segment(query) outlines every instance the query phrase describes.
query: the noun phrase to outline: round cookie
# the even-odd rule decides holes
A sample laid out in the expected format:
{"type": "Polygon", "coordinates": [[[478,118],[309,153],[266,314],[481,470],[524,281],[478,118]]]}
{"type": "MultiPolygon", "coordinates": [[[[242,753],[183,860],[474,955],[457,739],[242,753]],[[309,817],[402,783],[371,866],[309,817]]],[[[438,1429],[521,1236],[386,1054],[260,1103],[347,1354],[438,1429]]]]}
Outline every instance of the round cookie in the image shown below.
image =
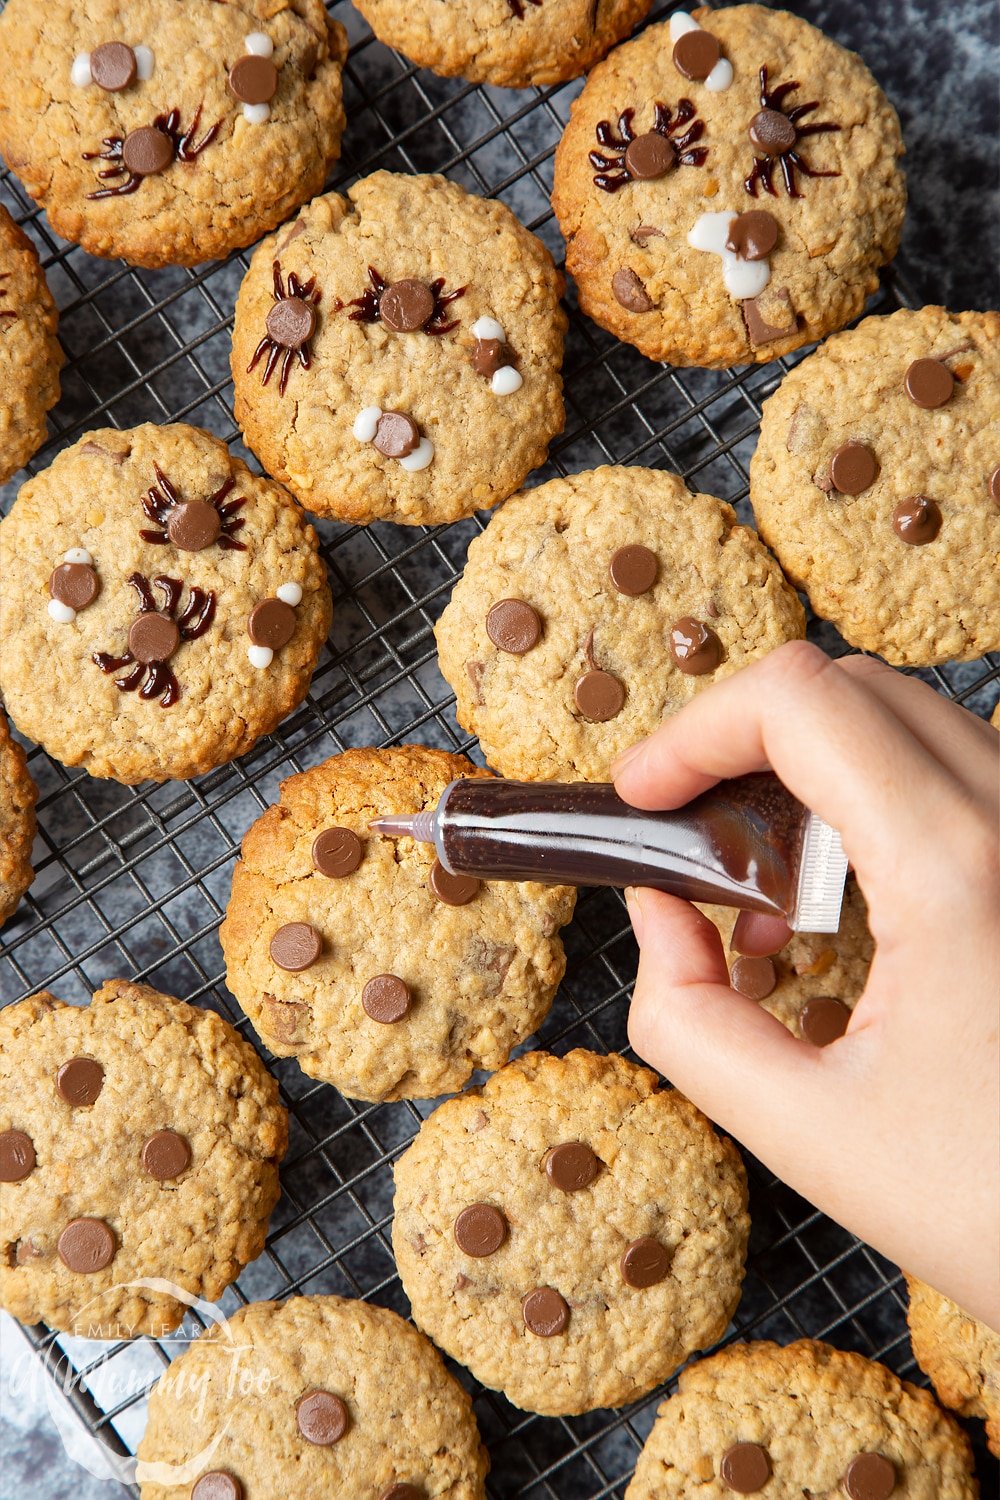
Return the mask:
{"type": "Polygon", "coordinates": [[[687,1500],[696,1493],[700,1500],[727,1500],[734,1494],[759,1494],[767,1500],[806,1495],[862,1500],[950,1500],[974,1500],[978,1493],[968,1441],[958,1425],[938,1408],[929,1393],[899,1379],[883,1365],[808,1339],[782,1347],[766,1341],[735,1345],[683,1371],[676,1394],[662,1404],[626,1492],[626,1500],[687,1500]]]}
{"type": "Polygon", "coordinates": [[[198,1338],[167,1370],[151,1393],[146,1431],[138,1450],[137,1478],[143,1500],[267,1500],[276,1496],[323,1496],[325,1500],[418,1500],[431,1496],[457,1500],[484,1500],[488,1457],[480,1441],[471,1401],[428,1341],[400,1316],[379,1306],[332,1296],[299,1296],[284,1302],[254,1302],[198,1338]]]}
{"type": "Polygon", "coordinates": [[[925,1284],[907,1275],[909,1297],[908,1320],[914,1356],[933,1384],[940,1401],[963,1416],[984,1419],[989,1450],[1000,1458],[1000,1335],[962,1311],[957,1305],[925,1284]]]}
{"type": "Polygon", "coordinates": [[[745,1174],[738,1153],[683,1095],[657,1087],[656,1075],[619,1057],[576,1050],[561,1058],[534,1051],[503,1068],[484,1085],[443,1104],[425,1123],[395,1168],[393,1248],[414,1319],[445,1351],[521,1408],[548,1415],[571,1414],[629,1403],[665,1379],[694,1352],[721,1338],[739,1299],[749,1227],[745,1174]]]}
{"type": "Polygon", "coordinates": [[[574,106],[555,158],[553,205],[567,243],[566,264],[577,284],[581,308],[603,327],[657,361],[713,367],[775,358],[842,326],[858,314],[898,246],[905,204],[905,182],[896,162],[903,150],[897,115],[861,60],[791,13],[751,4],[676,15],[616,50],[592,72],[574,106]]]}
{"type": "Polygon", "coordinates": [[[598,6],[591,0],[361,0],[359,8],[379,40],[405,54],[410,60],[437,73],[510,88],[557,83],[584,74],[638,23],[650,9],[651,0],[609,0],[598,6]]]}
{"type": "Polygon", "coordinates": [[[218,439],[194,427],[145,425],[130,430],[98,429],[58,456],[49,469],[24,485],[0,532],[0,559],[4,580],[4,631],[0,646],[0,681],[10,716],[20,730],[66,764],[127,783],[195,776],[246,751],[303,700],[331,619],[330,595],[315,533],[284,489],[250,472],[218,439]]]}
{"type": "Polygon", "coordinates": [[[470,883],[445,875],[428,844],[370,834],[369,821],[382,814],[432,809],[453,778],[488,775],[462,756],[412,745],[396,749],[352,749],[282,783],[280,799],[246,833],[220,935],[230,987],[266,1044],[279,1056],[295,1056],[306,1073],[332,1083],[350,1097],[372,1100],[433,1097],[461,1088],[476,1068],[495,1069],[544,1019],[566,966],[558,929],[570,920],[576,898],[573,888],[509,882],[470,883]]]}
{"type": "Polygon", "coordinates": [[[141,7],[118,0],[54,0],[45,7],[44,44],[40,44],[37,0],[9,0],[0,18],[0,52],[5,58],[5,85],[0,98],[0,150],[58,233],[96,255],[117,256],[147,267],[204,262],[255,242],[319,190],[338,155],[344,123],[341,72],[348,48],[343,28],[328,19],[322,0],[276,5],[270,0],[244,0],[238,5],[205,0],[145,0],[141,7]]]}
{"type": "Polygon", "coordinates": [[[37,788],[28,770],[27,759],[23,749],[10,735],[6,718],[0,710],[0,927],[13,914],[33,878],[31,855],[36,828],[35,805],[37,798],[37,788]]]}
{"type": "Polygon", "coordinates": [[[290,226],[257,248],[237,299],[232,356],[236,419],[266,470],[287,484],[310,511],[352,522],[441,523],[493,505],[513,492],[545,458],[550,440],[564,425],[560,364],[566,320],[559,303],[563,282],[546,248],[499,202],[480,198],[441,177],[379,172],[354,185],[346,197],[333,194],[314,200],[290,226]]]}
{"type": "Polygon", "coordinates": [[[789,577],[807,592],[814,611],[833,622],[850,645],[878,653],[895,665],[925,665],[977,658],[1000,647],[1000,313],[949,313],[940,307],[865,319],[857,328],[833,338],[791,371],[764,405],[759,442],[750,467],[751,499],[761,535],[776,553],[789,577]]]}
{"type": "Polygon", "coordinates": [[[527,779],[606,780],[613,757],[654,729],[698,691],[804,631],[804,613],[773,558],[727,504],[704,494],[692,495],[677,475],[634,467],[606,467],[546,483],[511,499],[470,546],[465,571],[436,627],[440,669],[455,693],[458,722],[479,737],[487,759],[502,775],[527,779]]]}
{"type": "Polygon", "coordinates": [[[169,1332],[180,1323],[194,1297],[214,1301],[264,1247],[268,1217],[279,1196],[278,1165],[287,1145],[287,1117],[274,1082],[251,1047],[220,1017],[137,984],[117,979],[104,984],[88,1007],[75,1007],[44,993],[0,1010],[0,1180],[2,1237],[0,1304],[17,1318],[93,1338],[124,1338],[169,1332]]]}
{"type": "Polygon", "coordinates": [[[38,449],[46,438],[46,412],[57,403],[60,393],[59,373],[65,359],[56,335],[58,315],[34,246],[0,203],[0,485],[6,482],[38,449]]]}

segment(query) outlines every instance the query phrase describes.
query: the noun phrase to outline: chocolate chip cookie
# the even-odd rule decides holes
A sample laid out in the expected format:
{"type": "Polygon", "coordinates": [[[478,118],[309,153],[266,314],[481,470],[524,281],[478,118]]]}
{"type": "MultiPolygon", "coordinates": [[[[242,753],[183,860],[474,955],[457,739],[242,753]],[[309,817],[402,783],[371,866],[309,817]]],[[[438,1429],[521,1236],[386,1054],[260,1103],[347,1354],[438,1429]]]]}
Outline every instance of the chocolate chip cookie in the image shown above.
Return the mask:
{"type": "Polygon", "coordinates": [[[267,472],[284,481],[310,511],[357,523],[385,519],[405,524],[446,522],[506,499],[544,458],[564,419],[560,370],[566,318],[558,302],[563,284],[547,249],[499,202],[482,199],[442,177],[379,172],[352,186],[346,197],[333,194],[314,200],[295,221],[256,250],[237,301],[232,356],[236,418],[267,472]]]}
{"type": "Polygon", "coordinates": [[[558,931],[571,917],[576,895],[571,888],[507,882],[484,883],[446,874],[428,844],[373,835],[368,825],[377,815],[433,808],[453,778],[488,775],[461,756],[412,745],[396,749],[353,749],[282,783],[281,798],[246,833],[221,934],[229,987],[272,1052],[297,1058],[305,1073],[332,1083],[350,1097],[372,1100],[432,1097],[461,1088],[476,1067],[497,1068],[546,1016],[566,963],[558,931]]]}
{"type": "Polygon", "coordinates": [[[59,373],[65,359],[56,336],[57,312],[34,246],[0,203],[0,485],[6,482],[38,449],[46,438],[46,412],[57,403],[60,393],[59,373]]]}
{"type": "Polygon", "coordinates": [[[485,1500],[484,1482],[489,1465],[469,1398],[428,1341],[401,1317],[382,1307],[332,1296],[301,1296],[282,1302],[254,1302],[197,1339],[162,1377],[151,1395],[147,1428],[138,1450],[137,1476],[143,1500],[251,1500],[294,1495],[343,1500],[421,1500],[431,1496],[457,1500],[485,1500]]]}
{"type": "Polygon", "coordinates": [[[914,1356],[931,1381],[940,1401],[963,1416],[984,1419],[989,1449],[1000,1458],[1000,1334],[966,1314],[955,1304],[915,1278],[906,1276],[909,1298],[908,1319],[914,1356]]]}
{"type": "Polygon", "coordinates": [[[75,1007],[44,993],[0,1010],[0,1240],[0,1303],[17,1318],[90,1338],[115,1339],[167,1333],[178,1325],[194,1297],[214,1300],[263,1249],[268,1217],[279,1195],[278,1165],[287,1145],[287,1117],[274,1082],[250,1046],[220,1017],[137,984],[118,979],[104,984],[88,1007],[75,1007]]]}
{"type": "Polygon", "coordinates": [[[549,482],[510,500],[470,546],[465,571],[436,627],[441,671],[456,694],[456,714],[463,727],[479,736],[486,757],[501,774],[528,779],[607,780],[612,759],[707,686],[804,631],[804,612],[771,555],[728,505],[707,495],[692,495],[677,475],[634,467],[606,467],[549,482]]]}
{"type": "Polygon", "coordinates": [[[657,1088],[656,1075],[621,1058],[577,1050],[562,1058],[535,1051],[501,1069],[484,1086],[443,1104],[424,1124],[395,1167],[393,1248],[415,1320],[442,1348],[519,1407],[549,1415],[577,1413],[632,1401],[668,1377],[690,1354],[721,1337],[739,1299],[749,1225],[745,1176],[738,1153],[681,1094],[657,1088]]]}
{"type": "Polygon", "coordinates": [[[978,1493],[968,1441],[958,1425],[938,1408],[929,1393],[899,1379],[883,1365],[812,1340],[802,1340],[783,1347],[767,1341],[736,1345],[683,1371],[675,1395],[663,1402],[626,1493],[626,1500],[685,1500],[696,1493],[708,1500],[722,1500],[732,1495],[845,1497],[852,1500],[974,1500],[978,1493]]]}
{"type": "Polygon", "coordinates": [[[50,468],[24,485],[0,532],[0,560],[4,581],[4,630],[0,645],[0,681],[10,717],[20,730],[66,764],[127,783],[194,776],[243,753],[302,701],[329,628],[332,604],[316,536],[290,495],[277,484],[255,475],[216,438],[194,427],[145,425],[129,430],[99,429],[58,455],[50,468]]]}
{"type": "Polygon", "coordinates": [[[552,202],[567,242],[566,267],[576,280],[581,308],[602,326],[658,361],[715,367],[774,358],[839,328],[860,313],[883,264],[895,256],[907,195],[897,160],[904,149],[895,112],[861,60],[788,11],[739,5],[678,14],[617,49],[590,74],[557,151],[552,202]]]}
{"type": "Polygon", "coordinates": [[[59,234],[96,255],[117,256],[146,267],[203,262],[252,243],[319,190],[338,153],[344,124],[341,75],[347,35],[326,13],[322,0],[275,4],[268,0],[241,0],[240,5],[203,0],[143,0],[141,7],[118,0],[54,0],[45,6],[43,45],[37,0],[9,0],[0,17],[0,50],[6,70],[0,101],[0,151],[59,234]]]}
{"type": "Polygon", "coordinates": [[[1000,647],[1000,313],[951,313],[936,306],[865,319],[857,328],[831,339],[788,374],[764,406],[760,437],[750,468],[751,498],[761,535],[776,553],[789,577],[807,592],[814,611],[832,621],[851,645],[880,654],[895,665],[924,665],[977,658],[1000,647]]]}
{"type": "Polygon", "coordinates": [[[27,759],[22,748],[10,735],[6,718],[0,710],[0,927],[13,914],[32,881],[33,875],[31,856],[36,827],[35,808],[37,789],[28,769],[27,759]]]}

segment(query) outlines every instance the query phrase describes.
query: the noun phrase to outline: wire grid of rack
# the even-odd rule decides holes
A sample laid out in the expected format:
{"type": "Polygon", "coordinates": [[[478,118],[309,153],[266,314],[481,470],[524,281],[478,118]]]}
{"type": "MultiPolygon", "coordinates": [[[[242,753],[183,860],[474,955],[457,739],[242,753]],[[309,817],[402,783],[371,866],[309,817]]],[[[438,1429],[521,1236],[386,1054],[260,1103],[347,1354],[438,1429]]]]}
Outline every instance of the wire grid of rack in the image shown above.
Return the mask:
{"type": "MultiPolygon", "coordinates": [[[[0,941],[0,981],[4,1002],[46,987],[81,1002],[108,976],[133,976],[217,1010],[257,1041],[225,988],[217,933],[239,840],[288,776],[350,745],[420,741],[480,756],[454,720],[452,696],[437,671],[431,628],[460,572],[470,538],[487,523],[483,516],[438,529],[319,525],[335,597],[334,629],[305,704],[251,754],[194,782],[126,788],[69,772],[35,748],[29,759],[40,793],[35,885],[0,941]]],[[[12,174],[1,172],[0,198],[34,237],[62,311],[61,336],[69,358],[52,438],[30,467],[37,472],[61,448],[95,426],[178,420],[200,423],[242,450],[232,414],[228,361],[232,307],[250,252],[196,269],[149,273],[95,260],[57,240],[12,174]]],[[[291,1142],[267,1249],[222,1301],[226,1311],[254,1298],[333,1290],[407,1311],[389,1247],[393,1162],[432,1105],[360,1105],[305,1077],[294,1062],[269,1058],[291,1113],[291,1142]]],[[[333,188],[375,169],[441,171],[473,190],[502,200],[561,257],[562,246],[549,204],[553,152],[580,84],[514,93],[437,79],[376,44],[350,5],[331,6],[353,43],[345,77],[348,129],[333,188]]],[[[532,482],[606,462],[664,466],[746,511],[747,465],[764,400],[789,362],[723,373],[658,367],[598,330],[572,306],[566,361],[567,429],[532,482]]],[[[908,1349],[899,1272],[749,1160],[753,1230],[745,1294],[728,1338],[816,1336],[884,1360],[903,1375],[921,1379],[908,1349]]],[[[455,1369],[469,1387],[492,1460],[491,1495],[590,1500],[622,1494],[662,1392],[628,1410],[543,1420],[520,1412],[455,1369]]],[[[568,973],[537,1044],[627,1050],[625,1020],[636,955],[618,893],[585,892],[566,936],[568,973]]],[[[178,1348],[176,1340],[109,1347],[60,1337],[41,1327],[28,1330],[33,1347],[88,1429],[112,1455],[128,1456],[141,1437],[146,1390],[178,1348]]],[[[988,660],[926,673],[941,692],[985,714],[995,700],[1000,661],[988,660]]],[[[909,299],[890,277],[872,304],[885,312],[909,299]]],[[[836,655],[847,648],[829,628],[812,621],[809,632],[836,655]]],[[[190,1338],[201,1326],[192,1314],[181,1333],[190,1338]]]]}

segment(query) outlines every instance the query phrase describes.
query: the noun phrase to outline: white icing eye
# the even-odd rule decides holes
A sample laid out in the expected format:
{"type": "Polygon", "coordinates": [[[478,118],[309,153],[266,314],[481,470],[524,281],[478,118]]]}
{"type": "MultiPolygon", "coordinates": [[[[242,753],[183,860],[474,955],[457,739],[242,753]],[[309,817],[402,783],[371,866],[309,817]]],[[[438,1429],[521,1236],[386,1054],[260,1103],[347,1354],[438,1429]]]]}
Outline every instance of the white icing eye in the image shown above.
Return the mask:
{"type": "Polygon", "coordinates": [[[87,87],[93,82],[90,64],[90,52],[81,52],[74,60],[71,70],[71,82],[78,87],[87,87]]]}
{"type": "Polygon", "coordinates": [[[688,235],[688,243],[695,249],[718,255],[721,261],[724,284],[731,296],[739,300],[755,297],[763,291],[770,279],[770,267],[767,258],[752,261],[746,260],[729,250],[727,243],[731,224],[737,216],[729,211],[703,213],[696,221],[688,235]]]}
{"type": "Polygon", "coordinates": [[[72,623],[76,617],[76,610],[53,598],[48,601],[48,613],[53,620],[59,623],[72,623]]]}
{"type": "Polygon", "coordinates": [[[709,91],[716,92],[727,90],[732,83],[734,75],[731,62],[725,58],[720,58],[705,80],[705,86],[709,91]]]}
{"type": "Polygon", "coordinates": [[[671,41],[675,42],[683,35],[689,32],[701,29],[688,13],[681,11],[673,13],[669,19],[669,33],[671,41]]]}
{"type": "Polygon", "coordinates": [[[498,321],[488,316],[484,316],[478,319],[472,326],[471,330],[473,337],[479,340],[497,340],[501,342],[505,341],[504,329],[498,321]]]}
{"type": "Polygon", "coordinates": [[[248,54],[269,58],[273,55],[274,47],[273,40],[264,32],[254,32],[247,35],[245,41],[246,50],[248,54]]]}
{"type": "Polygon", "coordinates": [[[383,414],[381,409],[377,406],[370,406],[363,409],[357,416],[353,425],[353,435],[361,444],[370,442],[375,438],[379,420],[383,414]]]}
{"type": "Polygon", "coordinates": [[[140,44],[133,48],[136,61],[138,80],[143,81],[149,81],[153,76],[155,65],[155,59],[153,51],[147,46],[140,44]]]}
{"type": "Polygon", "coordinates": [[[424,469],[432,462],[434,455],[434,446],[428,438],[424,437],[420,439],[418,447],[411,453],[399,459],[400,466],[411,472],[424,469]]]}
{"type": "Polygon", "coordinates": [[[276,591],[276,597],[292,607],[297,607],[301,602],[303,595],[303,591],[300,585],[296,583],[288,583],[280,586],[276,591]]]}
{"type": "Polygon", "coordinates": [[[270,647],[251,644],[247,649],[248,660],[256,669],[264,669],[270,666],[273,660],[274,652],[270,647]]]}
{"type": "Polygon", "coordinates": [[[523,384],[523,377],[514,367],[507,365],[499,368],[495,371],[491,379],[491,388],[494,394],[503,396],[515,393],[523,384]]]}
{"type": "Polygon", "coordinates": [[[66,563],[73,563],[87,565],[89,566],[93,564],[93,557],[85,548],[78,547],[70,549],[63,554],[62,561],[66,563]]]}
{"type": "Polygon", "coordinates": [[[255,125],[265,123],[270,117],[271,111],[269,103],[261,103],[257,104],[243,104],[243,113],[246,120],[250,123],[255,125]]]}

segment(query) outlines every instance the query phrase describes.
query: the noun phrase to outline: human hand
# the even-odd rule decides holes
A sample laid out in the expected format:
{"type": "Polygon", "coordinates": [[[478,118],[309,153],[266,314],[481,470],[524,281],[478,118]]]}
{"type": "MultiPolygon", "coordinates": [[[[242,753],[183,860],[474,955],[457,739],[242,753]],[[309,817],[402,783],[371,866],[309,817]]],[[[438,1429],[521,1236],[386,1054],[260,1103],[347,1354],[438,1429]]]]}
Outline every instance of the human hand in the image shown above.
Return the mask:
{"type": "MultiPolygon", "coordinates": [[[[632,1046],[803,1197],[982,1321],[1000,1330],[1000,850],[998,840],[1000,736],[976,717],[870,657],[852,656],[835,662],[806,642],[792,642],[700,695],[614,766],[615,787],[624,800],[643,809],[677,808],[721,779],[771,768],[795,795],[839,830],[867,904],[877,954],[845,1035],[822,1050],[797,1039],[761,1007],[731,989],[721,939],[710,920],[680,898],[647,889],[628,891],[627,900],[641,955],[629,1020],[632,1046]]],[[[741,915],[741,951],[774,952],[788,935],[783,923],[741,915]]]]}

